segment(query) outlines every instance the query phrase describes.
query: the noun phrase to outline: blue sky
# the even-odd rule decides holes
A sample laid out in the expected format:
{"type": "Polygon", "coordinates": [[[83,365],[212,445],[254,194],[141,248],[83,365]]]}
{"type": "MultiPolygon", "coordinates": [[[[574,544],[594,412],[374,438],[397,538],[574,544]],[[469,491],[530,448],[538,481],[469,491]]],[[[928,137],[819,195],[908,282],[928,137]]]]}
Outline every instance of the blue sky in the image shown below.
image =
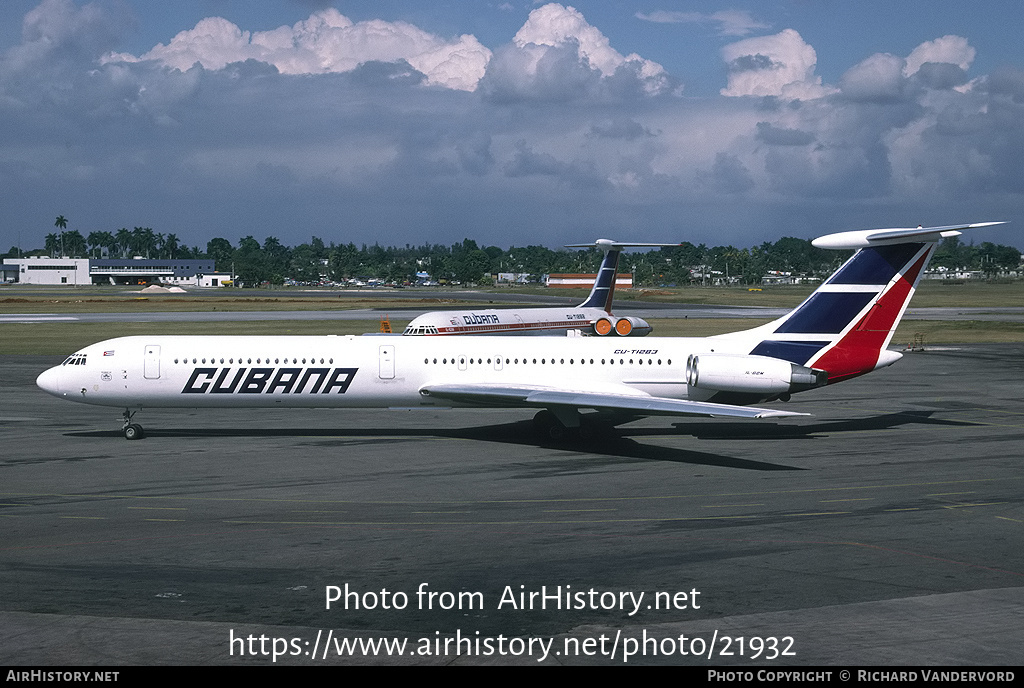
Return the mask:
{"type": "Polygon", "coordinates": [[[803,237],[849,229],[1010,219],[1012,226],[977,233],[977,239],[1024,246],[1024,60],[1016,2],[609,2],[545,3],[456,0],[450,2],[275,0],[259,2],[212,0],[156,3],[139,0],[7,0],[0,9],[0,246],[38,247],[59,213],[82,233],[143,225],[201,246],[210,237],[274,236],[291,245],[318,236],[326,241],[393,244],[453,243],[467,237],[503,247],[537,243],[553,246],[599,238],[750,246],[786,235],[803,237]]]}

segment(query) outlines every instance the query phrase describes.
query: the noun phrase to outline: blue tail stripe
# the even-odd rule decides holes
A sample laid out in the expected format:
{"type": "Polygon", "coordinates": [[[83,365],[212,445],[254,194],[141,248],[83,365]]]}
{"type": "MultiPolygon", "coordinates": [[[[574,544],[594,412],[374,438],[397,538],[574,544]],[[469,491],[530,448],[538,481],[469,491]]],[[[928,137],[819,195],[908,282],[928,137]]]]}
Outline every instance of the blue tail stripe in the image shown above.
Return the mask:
{"type": "Polygon", "coordinates": [[[621,250],[609,250],[605,255],[590,295],[578,308],[601,308],[610,312],[609,295],[613,289],[617,273],[617,266],[621,250]]]}
{"type": "Polygon", "coordinates": [[[819,292],[814,294],[795,311],[775,332],[780,333],[840,334],[844,329],[870,301],[877,297],[877,293],[867,292],[844,293],[840,292],[819,292]]]}
{"type": "Polygon", "coordinates": [[[921,248],[924,244],[916,243],[864,248],[860,251],[828,281],[828,284],[843,284],[864,285],[887,284],[921,248]]]}
{"type": "Polygon", "coordinates": [[[819,351],[831,342],[826,341],[820,342],[798,342],[765,340],[759,343],[749,354],[776,358],[789,361],[798,365],[804,365],[819,351]]]}

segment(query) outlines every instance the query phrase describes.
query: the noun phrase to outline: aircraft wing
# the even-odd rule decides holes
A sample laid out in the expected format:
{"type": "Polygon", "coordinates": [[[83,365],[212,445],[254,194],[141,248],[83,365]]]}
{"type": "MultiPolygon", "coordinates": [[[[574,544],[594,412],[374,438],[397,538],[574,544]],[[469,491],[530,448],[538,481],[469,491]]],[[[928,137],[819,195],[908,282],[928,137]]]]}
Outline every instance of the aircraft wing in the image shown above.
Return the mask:
{"type": "Polygon", "coordinates": [[[582,408],[591,408],[602,411],[620,411],[641,415],[669,415],[756,418],[795,416],[805,416],[809,414],[771,409],[666,398],[640,394],[620,394],[603,392],[567,391],[550,388],[477,384],[429,384],[419,390],[422,395],[459,402],[499,406],[520,406],[582,408]]]}

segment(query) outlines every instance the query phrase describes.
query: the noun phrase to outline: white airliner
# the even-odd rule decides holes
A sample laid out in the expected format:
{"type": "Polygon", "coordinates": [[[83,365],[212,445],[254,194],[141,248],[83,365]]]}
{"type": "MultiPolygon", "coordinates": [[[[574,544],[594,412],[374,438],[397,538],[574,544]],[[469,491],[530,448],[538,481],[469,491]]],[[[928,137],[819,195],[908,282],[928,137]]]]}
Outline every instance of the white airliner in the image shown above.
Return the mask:
{"type": "Polygon", "coordinates": [[[125,408],[123,433],[129,440],[143,437],[143,428],[131,420],[138,409],[166,407],[338,408],[441,407],[511,407],[539,409],[535,420],[554,437],[589,432],[592,418],[616,421],[651,415],[718,416],[761,418],[803,414],[748,405],[786,399],[793,393],[846,380],[895,363],[902,355],[886,348],[939,240],[968,229],[1000,222],[931,228],[864,230],[824,236],[813,243],[820,248],[860,249],[800,306],[774,322],[746,331],[704,338],[645,338],[642,343],[602,337],[531,337],[233,336],[134,336],[108,340],[86,347],[37,377],[37,385],[52,395],[77,402],[125,408]],[[580,409],[598,410],[581,427],[580,409]]]}
{"type": "Polygon", "coordinates": [[[619,258],[624,248],[678,246],[678,244],[642,243],[627,243],[601,239],[593,243],[568,245],[567,248],[584,248],[596,246],[604,251],[603,261],[588,298],[576,307],[553,307],[448,311],[437,311],[422,314],[410,322],[403,332],[405,336],[483,335],[564,335],[570,330],[579,330],[584,334],[623,336],[645,336],[653,330],[645,320],[635,317],[615,317],[611,311],[619,258]]]}

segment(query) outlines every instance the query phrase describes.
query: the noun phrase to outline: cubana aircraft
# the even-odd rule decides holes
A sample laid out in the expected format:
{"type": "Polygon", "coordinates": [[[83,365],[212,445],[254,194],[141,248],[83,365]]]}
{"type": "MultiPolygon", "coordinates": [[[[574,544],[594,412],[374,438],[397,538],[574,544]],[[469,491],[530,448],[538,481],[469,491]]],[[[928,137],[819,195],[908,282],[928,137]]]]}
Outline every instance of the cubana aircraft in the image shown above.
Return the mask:
{"type": "Polygon", "coordinates": [[[143,437],[143,428],[131,419],[142,408],[181,407],[317,408],[506,407],[539,409],[534,421],[553,437],[584,436],[603,425],[654,415],[756,418],[807,415],[751,405],[790,398],[791,394],[854,378],[895,363],[902,355],[886,348],[939,241],[967,229],[1001,223],[906,229],[861,230],[825,236],[814,241],[816,247],[859,250],[797,308],[773,322],[749,330],[705,338],[647,338],[636,344],[605,337],[504,337],[268,336],[134,336],[108,340],[83,348],[37,378],[38,387],[60,398],[83,403],[124,408],[123,434],[129,440],[143,437]],[[598,411],[581,418],[581,409],[598,411]]]}
{"type": "Polygon", "coordinates": [[[593,243],[568,245],[567,248],[587,248],[596,246],[604,251],[603,261],[588,298],[576,307],[553,307],[448,311],[435,311],[422,314],[410,322],[403,332],[405,336],[485,335],[564,335],[571,330],[578,330],[585,334],[620,336],[645,336],[651,333],[652,327],[640,317],[614,317],[611,309],[620,254],[624,248],[676,246],[680,244],[628,243],[600,239],[593,243]]]}

